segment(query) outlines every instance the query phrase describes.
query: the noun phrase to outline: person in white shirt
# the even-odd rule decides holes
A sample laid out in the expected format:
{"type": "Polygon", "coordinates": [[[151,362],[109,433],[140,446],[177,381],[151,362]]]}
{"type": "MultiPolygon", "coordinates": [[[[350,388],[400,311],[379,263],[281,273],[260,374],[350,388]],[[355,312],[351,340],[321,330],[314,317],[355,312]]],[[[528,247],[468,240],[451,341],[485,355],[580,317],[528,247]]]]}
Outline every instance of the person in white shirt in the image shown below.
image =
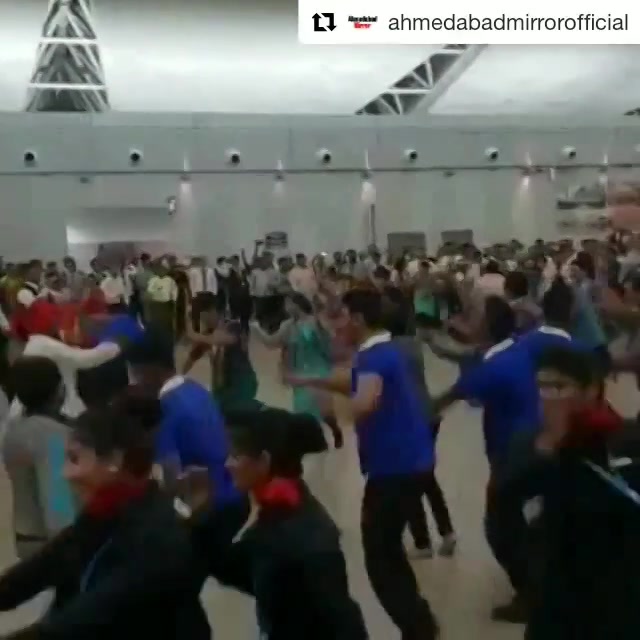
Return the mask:
{"type": "Polygon", "coordinates": [[[293,291],[302,294],[311,301],[318,291],[318,284],[314,270],[308,266],[306,256],[299,252],[296,256],[296,263],[291,269],[288,274],[288,279],[293,291]]]}
{"type": "Polygon", "coordinates": [[[191,298],[191,313],[194,331],[200,332],[200,311],[203,306],[206,307],[212,296],[216,298],[218,293],[217,286],[217,278],[214,270],[208,266],[206,258],[202,256],[193,259],[190,267],[187,272],[188,279],[191,298]]]}
{"type": "Polygon", "coordinates": [[[121,273],[115,268],[109,268],[100,282],[100,287],[104,294],[106,303],[110,313],[122,313],[126,311],[127,297],[127,293],[124,279],[121,273]]]}
{"type": "Polygon", "coordinates": [[[17,294],[17,303],[28,309],[38,298],[42,296],[42,285],[43,271],[42,262],[38,260],[31,260],[27,267],[24,278],[24,283],[17,294]]]}
{"type": "Polygon", "coordinates": [[[176,319],[175,314],[178,295],[178,288],[174,279],[170,276],[167,268],[162,263],[155,266],[155,275],[150,278],[147,287],[147,299],[148,317],[147,322],[149,326],[173,338],[175,334],[176,319]]]}
{"type": "Polygon", "coordinates": [[[78,270],[75,260],[70,256],[68,256],[63,259],[65,287],[69,293],[69,298],[71,302],[79,302],[82,300],[86,286],[86,275],[82,272],[78,270]]]}
{"type": "MultiPolygon", "coordinates": [[[[72,418],[77,417],[85,408],[78,394],[76,375],[79,370],[97,367],[119,356],[122,350],[118,344],[110,342],[103,343],[92,349],[85,349],[68,346],[59,339],[59,310],[57,306],[45,300],[38,300],[30,307],[27,325],[30,334],[22,355],[44,357],[53,361],[59,368],[65,386],[65,399],[62,409],[63,414],[72,418]]],[[[18,399],[14,397],[10,410],[10,417],[20,416],[22,412],[22,405],[18,399]]]]}
{"type": "Polygon", "coordinates": [[[70,292],[63,279],[57,272],[53,272],[46,275],[44,279],[44,285],[41,293],[41,297],[58,304],[71,301],[70,292]]]}

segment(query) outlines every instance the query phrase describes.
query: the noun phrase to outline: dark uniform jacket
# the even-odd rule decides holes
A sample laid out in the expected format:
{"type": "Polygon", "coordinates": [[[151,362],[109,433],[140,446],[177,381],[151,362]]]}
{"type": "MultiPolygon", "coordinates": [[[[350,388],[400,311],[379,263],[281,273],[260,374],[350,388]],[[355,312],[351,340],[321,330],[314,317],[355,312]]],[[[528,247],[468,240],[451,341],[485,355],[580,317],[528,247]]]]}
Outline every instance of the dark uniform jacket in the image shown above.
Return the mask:
{"type": "Polygon", "coordinates": [[[200,582],[194,578],[194,559],[188,530],[175,514],[172,501],[153,484],[147,491],[130,502],[113,517],[101,518],[82,514],[72,526],[64,530],[37,553],[6,571],[0,578],[0,610],[5,611],[15,608],[46,589],[54,589],[55,597],[52,608],[41,621],[18,636],[22,640],[137,640],[141,638],[207,640],[210,636],[209,624],[199,599],[200,582]]]}
{"type": "MultiPolygon", "coordinates": [[[[339,531],[325,510],[301,482],[301,503],[295,507],[262,509],[257,521],[242,534],[233,544],[216,538],[216,533],[227,535],[232,531],[228,526],[211,525],[208,536],[200,534],[202,542],[211,551],[217,550],[216,556],[209,564],[210,574],[221,582],[255,597],[258,622],[263,640],[367,640],[368,636],[359,606],[350,596],[344,555],[340,546],[339,531]]],[[[229,512],[224,515],[222,509],[218,515],[227,522],[233,519],[229,512]]]]}
{"type": "Polygon", "coordinates": [[[535,584],[532,590],[533,603],[525,638],[531,640],[631,640],[640,638],[640,525],[640,505],[595,472],[585,461],[591,461],[607,472],[618,473],[637,492],[640,488],[640,466],[637,460],[615,470],[608,470],[609,464],[606,450],[598,449],[570,450],[546,460],[534,454],[532,438],[528,443],[523,441],[518,464],[501,477],[497,489],[502,495],[523,501],[530,497],[541,496],[543,503],[542,513],[538,522],[540,542],[535,584]]]}

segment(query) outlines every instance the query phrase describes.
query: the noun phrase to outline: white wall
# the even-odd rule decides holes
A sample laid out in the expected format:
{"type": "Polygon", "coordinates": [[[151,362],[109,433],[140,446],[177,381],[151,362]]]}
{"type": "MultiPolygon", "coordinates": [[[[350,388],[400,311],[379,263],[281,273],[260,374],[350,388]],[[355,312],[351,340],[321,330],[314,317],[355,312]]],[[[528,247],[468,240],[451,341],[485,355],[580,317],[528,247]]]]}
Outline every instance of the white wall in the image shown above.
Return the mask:
{"type": "MultiPolygon", "coordinates": [[[[0,254],[11,260],[37,256],[58,259],[67,252],[66,226],[70,226],[68,239],[71,244],[94,244],[111,241],[162,242],[181,255],[206,254],[212,257],[236,253],[242,248],[250,251],[255,240],[276,229],[288,232],[292,249],[307,252],[327,251],[364,248],[367,242],[364,232],[364,210],[360,204],[361,176],[357,173],[295,175],[287,177],[283,199],[273,199],[273,177],[256,175],[227,175],[193,176],[190,187],[193,195],[193,223],[188,241],[180,237],[187,222],[178,224],[180,213],[173,219],[161,210],[152,215],[110,215],[100,222],[83,210],[72,211],[69,195],[77,186],[61,177],[58,190],[37,183],[47,178],[0,178],[0,188],[12,206],[3,212],[18,212],[6,233],[0,234],[0,254]],[[29,193],[48,191],[48,209],[32,209],[29,193]]],[[[472,228],[480,245],[516,237],[529,242],[540,236],[549,239],[561,236],[554,212],[556,189],[546,173],[526,178],[517,170],[505,171],[460,171],[448,178],[441,172],[411,173],[378,172],[374,177],[377,193],[378,238],[381,245],[385,245],[387,232],[425,232],[430,248],[436,248],[442,231],[472,228]]],[[[120,196],[135,180],[140,193],[146,190],[151,201],[156,183],[154,176],[109,176],[104,179],[115,206],[121,202],[120,196]]],[[[596,169],[577,172],[577,178],[587,182],[598,178],[596,169]]]]}
{"type": "Polygon", "coordinates": [[[220,255],[251,247],[254,239],[276,229],[289,232],[292,248],[307,251],[359,248],[365,244],[362,206],[358,205],[367,151],[378,194],[378,228],[382,245],[387,232],[425,231],[432,247],[438,244],[441,231],[472,228],[480,244],[517,237],[527,240],[558,235],[553,206],[558,187],[549,178],[549,170],[526,178],[522,173],[526,164],[570,168],[577,182],[596,181],[603,163],[637,166],[624,174],[633,178],[640,173],[640,127],[633,118],[588,123],[552,121],[432,117],[425,124],[410,118],[289,118],[281,117],[118,115],[88,117],[0,116],[0,192],[2,196],[0,254],[12,259],[35,256],[58,258],[66,252],[68,225],[99,241],[120,240],[136,241],[168,238],[178,253],[220,255]],[[274,170],[277,159],[282,159],[286,173],[283,199],[274,198],[274,170]],[[230,168],[223,151],[231,145],[243,153],[240,167],[230,168]],[[324,146],[334,152],[330,168],[320,167],[315,152],[324,146]],[[21,156],[27,147],[38,151],[39,164],[35,168],[25,167],[21,156]],[[132,145],[145,153],[141,167],[131,167],[127,155],[132,145]],[[165,202],[171,195],[179,196],[179,212],[170,219],[165,202]],[[498,163],[488,163],[484,150],[491,145],[501,149],[498,163]],[[409,167],[403,153],[409,146],[419,151],[419,159],[409,167]],[[566,144],[576,147],[576,160],[568,160],[562,152],[566,144]],[[180,180],[186,158],[192,173],[188,184],[180,180]]]}
{"type": "MultiPolygon", "coordinates": [[[[190,112],[352,114],[430,55],[435,46],[304,46],[297,43],[297,3],[293,0],[182,0],[100,0],[95,2],[95,20],[112,108],[118,111],[181,111],[190,112]]],[[[0,0],[0,43],[0,110],[18,110],[24,108],[26,85],[32,72],[37,40],[46,12],[45,0],[0,0]]]]}

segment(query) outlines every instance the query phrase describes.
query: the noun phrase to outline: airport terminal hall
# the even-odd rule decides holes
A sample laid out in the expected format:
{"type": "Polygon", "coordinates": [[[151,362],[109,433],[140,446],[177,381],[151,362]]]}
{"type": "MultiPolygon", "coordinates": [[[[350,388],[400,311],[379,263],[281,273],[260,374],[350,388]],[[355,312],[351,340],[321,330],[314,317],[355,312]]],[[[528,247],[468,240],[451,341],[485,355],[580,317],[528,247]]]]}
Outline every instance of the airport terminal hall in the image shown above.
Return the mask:
{"type": "MultiPolygon", "coordinates": [[[[530,34],[517,43],[457,44],[442,30],[442,44],[379,40],[385,17],[380,3],[286,0],[0,0],[0,640],[639,640],[640,627],[640,44],[596,44],[605,36],[532,44],[530,34]]],[[[594,13],[583,14],[579,29],[596,29],[594,13]]]]}

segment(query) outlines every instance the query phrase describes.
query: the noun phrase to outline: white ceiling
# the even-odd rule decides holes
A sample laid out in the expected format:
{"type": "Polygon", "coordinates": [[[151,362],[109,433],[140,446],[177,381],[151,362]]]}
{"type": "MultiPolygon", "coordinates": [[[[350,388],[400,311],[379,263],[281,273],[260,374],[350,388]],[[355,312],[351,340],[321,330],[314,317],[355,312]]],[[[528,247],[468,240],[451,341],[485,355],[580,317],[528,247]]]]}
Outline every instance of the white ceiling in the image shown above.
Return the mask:
{"type": "MultiPolygon", "coordinates": [[[[96,24],[112,109],[124,111],[205,111],[236,113],[352,114],[428,57],[438,46],[306,46],[298,44],[295,0],[173,0],[96,0],[96,24]]],[[[640,45],[600,46],[491,46],[446,91],[428,112],[436,114],[534,114],[551,115],[592,114],[617,116],[640,106],[640,45]]],[[[37,43],[46,11],[46,0],[0,0],[0,111],[22,111],[26,101],[26,87],[33,69],[37,43]]]]}
{"type": "MultiPolygon", "coordinates": [[[[297,2],[291,0],[95,0],[95,23],[112,109],[124,111],[180,111],[246,113],[349,114],[355,112],[430,55],[437,46],[308,46],[297,43],[297,2]]],[[[32,72],[38,38],[46,12],[45,0],[0,0],[0,110],[20,110],[24,108],[26,85],[32,72]]]]}
{"type": "Polygon", "coordinates": [[[541,114],[547,115],[594,114],[618,116],[640,105],[640,45],[597,46],[549,45],[490,45],[473,64],[430,109],[429,113],[448,114],[512,115],[541,114]]]}

